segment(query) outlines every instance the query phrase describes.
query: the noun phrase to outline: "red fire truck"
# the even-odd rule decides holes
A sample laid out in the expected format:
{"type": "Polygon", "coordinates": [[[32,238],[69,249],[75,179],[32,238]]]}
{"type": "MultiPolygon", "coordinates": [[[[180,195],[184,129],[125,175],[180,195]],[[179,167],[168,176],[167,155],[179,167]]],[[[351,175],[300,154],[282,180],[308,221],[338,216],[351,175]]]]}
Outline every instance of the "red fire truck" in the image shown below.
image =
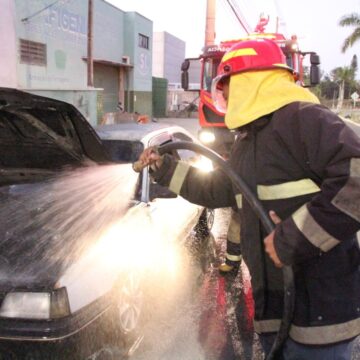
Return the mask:
{"type": "MultiPolygon", "coordinates": [[[[272,39],[278,43],[285,55],[289,66],[295,70],[295,78],[299,85],[307,87],[314,86],[319,83],[320,77],[320,73],[319,66],[320,62],[319,57],[315,52],[303,52],[299,50],[296,35],[287,40],[282,34],[273,33],[256,32],[240,39],[220,42],[220,45],[215,45],[205,46],[201,55],[197,58],[188,58],[183,61],[181,68],[182,72],[181,77],[182,88],[185,90],[195,91],[189,88],[189,69],[192,63],[200,61],[201,65],[201,70],[200,89],[194,90],[199,92],[199,103],[198,107],[200,130],[198,136],[201,142],[226,157],[234,140],[234,132],[227,129],[224,123],[224,114],[217,111],[212,101],[211,94],[211,85],[212,79],[217,75],[217,69],[223,55],[231,46],[240,41],[256,38],[267,38],[272,39]],[[308,55],[310,56],[310,61],[309,72],[307,75],[307,84],[305,84],[303,59],[308,55]]],[[[255,30],[263,30],[265,28],[259,23],[255,30]]]]}

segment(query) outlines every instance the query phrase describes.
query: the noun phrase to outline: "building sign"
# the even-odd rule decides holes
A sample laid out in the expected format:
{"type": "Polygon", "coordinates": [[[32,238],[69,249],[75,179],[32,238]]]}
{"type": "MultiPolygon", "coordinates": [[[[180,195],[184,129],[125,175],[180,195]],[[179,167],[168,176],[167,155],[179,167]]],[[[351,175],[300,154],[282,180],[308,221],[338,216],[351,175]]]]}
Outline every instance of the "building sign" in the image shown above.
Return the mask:
{"type": "MultiPolygon", "coordinates": [[[[87,33],[87,17],[79,13],[74,10],[70,9],[71,2],[61,1],[59,3],[44,10],[44,12],[37,16],[31,17],[23,22],[27,32],[30,32],[39,34],[45,38],[53,38],[57,40],[64,41],[73,46],[86,45],[87,33]]],[[[84,6],[84,12],[86,9],[84,6]]]]}
{"type": "Polygon", "coordinates": [[[138,68],[140,73],[145,76],[146,75],[148,75],[150,70],[150,61],[148,53],[142,52],[139,55],[139,64],[138,68]]]}

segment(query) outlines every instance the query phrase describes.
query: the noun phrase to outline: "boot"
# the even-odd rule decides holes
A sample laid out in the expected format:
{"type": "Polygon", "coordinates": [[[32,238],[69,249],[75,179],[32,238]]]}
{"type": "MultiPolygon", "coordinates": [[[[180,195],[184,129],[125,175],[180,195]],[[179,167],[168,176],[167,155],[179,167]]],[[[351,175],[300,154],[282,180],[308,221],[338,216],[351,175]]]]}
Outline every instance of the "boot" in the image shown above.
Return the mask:
{"type": "Polygon", "coordinates": [[[220,265],[218,269],[220,274],[220,275],[225,276],[229,274],[230,275],[236,276],[239,270],[240,264],[240,262],[233,262],[232,264],[228,264],[226,261],[220,265]]]}

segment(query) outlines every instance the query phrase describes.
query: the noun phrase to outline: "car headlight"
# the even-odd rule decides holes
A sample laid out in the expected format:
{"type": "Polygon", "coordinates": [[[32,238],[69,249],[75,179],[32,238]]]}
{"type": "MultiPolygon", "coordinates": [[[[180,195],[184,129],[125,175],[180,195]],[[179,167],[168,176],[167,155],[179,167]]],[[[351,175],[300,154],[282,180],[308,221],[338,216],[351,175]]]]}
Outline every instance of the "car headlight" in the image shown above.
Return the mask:
{"type": "Polygon", "coordinates": [[[0,317],[12,318],[35,319],[51,319],[64,317],[70,314],[70,309],[66,290],[64,287],[50,292],[11,292],[6,295],[2,303],[0,310],[0,317]]]}
{"type": "Polygon", "coordinates": [[[211,143],[215,141],[215,136],[213,132],[204,130],[206,131],[201,131],[199,134],[199,138],[202,143],[207,144],[211,143]]]}

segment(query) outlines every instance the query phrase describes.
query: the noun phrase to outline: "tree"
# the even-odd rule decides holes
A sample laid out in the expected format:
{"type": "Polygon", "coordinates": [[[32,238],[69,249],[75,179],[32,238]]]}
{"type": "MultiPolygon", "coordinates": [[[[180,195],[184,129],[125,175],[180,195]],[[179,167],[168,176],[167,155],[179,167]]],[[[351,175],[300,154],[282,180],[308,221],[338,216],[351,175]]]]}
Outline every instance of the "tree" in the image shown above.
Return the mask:
{"type": "Polygon", "coordinates": [[[320,81],[318,95],[319,95],[325,99],[329,100],[333,100],[338,97],[338,93],[339,87],[332,79],[328,74],[325,74],[322,78],[321,83],[320,81]]]}
{"type": "Polygon", "coordinates": [[[360,40],[360,14],[354,13],[350,13],[352,14],[345,15],[340,19],[339,24],[340,26],[345,27],[355,27],[355,28],[351,34],[345,39],[341,49],[343,53],[345,53],[347,49],[353,46],[356,42],[360,40]]]}
{"type": "Polygon", "coordinates": [[[355,75],[358,69],[358,65],[357,56],[356,54],[354,55],[353,55],[351,63],[351,65],[350,65],[353,70],[354,70],[354,73],[355,75]]]}
{"type": "Polygon", "coordinates": [[[338,67],[333,70],[332,69],[331,75],[334,81],[338,84],[339,88],[339,94],[338,99],[337,108],[338,112],[342,107],[343,101],[344,100],[345,88],[347,88],[348,92],[350,88],[354,86],[355,80],[355,73],[354,68],[350,67],[338,67]]]}

